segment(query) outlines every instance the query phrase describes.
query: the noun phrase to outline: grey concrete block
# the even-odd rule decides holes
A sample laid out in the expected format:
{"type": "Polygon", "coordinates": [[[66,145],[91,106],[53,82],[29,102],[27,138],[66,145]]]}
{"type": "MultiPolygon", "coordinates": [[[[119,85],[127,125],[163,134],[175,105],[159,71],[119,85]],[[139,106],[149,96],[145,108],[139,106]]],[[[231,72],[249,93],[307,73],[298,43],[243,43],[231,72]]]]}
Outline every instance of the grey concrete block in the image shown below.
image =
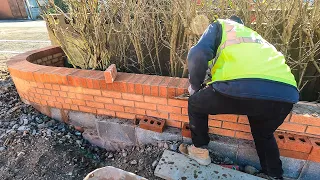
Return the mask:
{"type": "Polygon", "coordinates": [[[302,169],[306,163],[306,160],[294,159],[295,158],[282,157],[281,155],[280,159],[282,160],[282,165],[284,172],[284,176],[287,177],[297,179],[299,176],[302,170],[302,169]]]}
{"type": "Polygon", "coordinates": [[[160,133],[152,131],[147,130],[137,127],[136,130],[136,135],[139,145],[150,144],[157,143],[155,142],[162,141],[182,141],[181,129],[170,127],[165,128],[164,132],[160,133]]]}
{"type": "Polygon", "coordinates": [[[98,135],[96,131],[92,129],[85,129],[85,130],[82,134],[83,138],[90,142],[91,144],[102,148],[106,148],[105,145],[104,139],[103,141],[98,135]]]}
{"type": "Polygon", "coordinates": [[[229,158],[234,161],[236,161],[236,157],[238,148],[238,141],[236,141],[230,138],[220,136],[212,135],[210,137],[211,140],[208,145],[208,148],[217,153],[221,155],[229,158]]]}
{"type": "Polygon", "coordinates": [[[320,163],[314,162],[309,161],[309,162],[306,163],[305,166],[302,171],[300,176],[299,180],[313,180],[320,179],[320,172],[319,174],[320,167],[320,163]]]}
{"type": "Polygon", "coordinates": [[[51,116],[52,118],[60,121],[63,122],[62,115],[61,114],[61,110],[56,108],[51,108],[51,116]]]}
{"type": "Polygon", "coordinates": [[[96,125],[95,122],[99,120],[95,115],[88,113],[72,111],[70,111],[68,115],[69,115],[69,120],[71,125],[78,126],[86,128],[94,129],[96,125]]]}
{"type": "Polygon", "coordinates": [[[255,148],[253,144],[239,144],[239,146],[237,154],[237,159],[236,161],[239,165],[244,166],[249,165],[254,167],[258,169],[261,169],[259,158],[255,148]]]}
{"type": "Polygon", "coordinates": [[[218,179],[229,180],[263,180],[261,178],[254,176],[238,171],[222,167],[211,163],[211,164],[207,166],[203,166],[199,165],[196,161],[192,160],[181,154],[166,150],[163,154],[155,170],[154,175],[164,179],[173,180],[187,179],[208,180],[218,179]]]}
{"type": "Polygon", "coordinates": [[[192,144],[192,139],[191,138],[183,137],[183,143],[188,144],[192,144]]]}
{"type": "Polygon", "coordinates": [[[135,126],[132,121],[128,120],[121,120],[114,118],[113,119],[109,119],[97,120],[96,122],[96,126],[98,133],[99,137],[101,138],[107,142],[125,144],[125,146],[133,146],[137,145],[136,135],[135,130],[135,126]]]}

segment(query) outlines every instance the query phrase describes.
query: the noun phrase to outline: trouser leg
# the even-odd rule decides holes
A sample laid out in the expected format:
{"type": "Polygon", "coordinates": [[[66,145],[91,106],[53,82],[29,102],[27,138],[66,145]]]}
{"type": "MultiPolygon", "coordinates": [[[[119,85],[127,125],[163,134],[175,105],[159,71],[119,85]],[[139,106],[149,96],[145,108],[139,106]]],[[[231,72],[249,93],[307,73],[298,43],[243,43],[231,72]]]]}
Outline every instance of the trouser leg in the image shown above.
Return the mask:
{"type": "Polygon", "coordinates": [[[274,103],[272,106],[266,107],[266,112],[260,115],[252,116],[248,116],[257,152],[263,172],[273,177],[282,177],[283,174],[282,163],[280,159],[280,155],[278,147],[274,135],[275,130],[281,125],[286,117],[290,112],[292,108],[292,105],[284,103],[274,103]]]}

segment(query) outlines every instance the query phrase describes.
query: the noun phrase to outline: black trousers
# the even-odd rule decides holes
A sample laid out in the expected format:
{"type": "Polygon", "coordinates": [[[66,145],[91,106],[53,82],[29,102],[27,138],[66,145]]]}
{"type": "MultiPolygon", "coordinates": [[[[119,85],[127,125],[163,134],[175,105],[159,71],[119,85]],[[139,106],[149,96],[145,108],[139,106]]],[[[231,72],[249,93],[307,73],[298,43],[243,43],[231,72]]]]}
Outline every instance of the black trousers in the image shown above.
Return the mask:
{"type": "Polygon", "coordinates": [[[293,108],[293,104],[289,103],[262,100],[246,99],[236,98],[224,95],[218,92],[211,86],[209,86],[201,90],[190,97],[188,103],[188,107],[190,126],[193,144],[197,147],[208,145],[209,141],[210,141],[208,133],[208,115],[225,114],[232,114],[247,115],[248,117],[257,152],[263,172],[272,177],[282,177],[283,173],[282,164],[280,157],[279,150],[275,138],[273,134],[277,128],[281,125],[287,116],[293,108]]]}

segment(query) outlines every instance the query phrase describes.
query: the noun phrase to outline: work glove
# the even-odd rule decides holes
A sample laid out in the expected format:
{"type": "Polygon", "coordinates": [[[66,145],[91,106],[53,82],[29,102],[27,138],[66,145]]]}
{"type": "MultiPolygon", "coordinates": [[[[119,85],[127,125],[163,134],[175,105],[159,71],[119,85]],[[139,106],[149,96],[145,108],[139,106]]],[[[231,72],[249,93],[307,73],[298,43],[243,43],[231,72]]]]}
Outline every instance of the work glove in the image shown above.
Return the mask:
{"type": "Polygon", "coordinates": [[[196,91],[191,87],[193,86],[189,85],[188,90],[188,91],[191,97],[191,95],[193,95],[196,91]]]}

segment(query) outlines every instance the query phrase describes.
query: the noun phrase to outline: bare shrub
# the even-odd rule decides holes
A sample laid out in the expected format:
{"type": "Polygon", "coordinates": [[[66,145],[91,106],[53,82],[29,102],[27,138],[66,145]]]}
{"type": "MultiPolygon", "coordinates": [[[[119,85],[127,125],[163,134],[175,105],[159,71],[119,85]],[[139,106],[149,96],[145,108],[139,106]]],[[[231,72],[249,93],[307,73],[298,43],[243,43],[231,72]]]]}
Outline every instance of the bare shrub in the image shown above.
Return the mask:
{"type": "MultiPolygon", "coordinates": [[[[310,84],[320,89],[320,59],[320,27],[320,2],[308,0],[258,0],[254,3],[250,0],[148,0],[64,0],[69,10],[68,14],[63,12],[50,0],[48,6],[43,8],[43,16],[51,30],[53,31],[61,46],[66,53],[71,64],[84,69],[104,69],[111,63],[115,63],[122,71],[184,77],[188,75],[186,58],[189,50],[198,40],[200,36],[195,30],[194,22],[197,18],[206,16],[210,23],[217,18],[227,18],[234,14],[239,15],[244,21],[246,25],[255,30],[285,55],[287,62],[293,70],[300,90],[310,84]],[[47,8],[53,8],[66,19],[67,25],[57,22],[57,18],[48,12],[47,8]]],[[[59,17],[60,22],[65,20],[59,17]]]]}

